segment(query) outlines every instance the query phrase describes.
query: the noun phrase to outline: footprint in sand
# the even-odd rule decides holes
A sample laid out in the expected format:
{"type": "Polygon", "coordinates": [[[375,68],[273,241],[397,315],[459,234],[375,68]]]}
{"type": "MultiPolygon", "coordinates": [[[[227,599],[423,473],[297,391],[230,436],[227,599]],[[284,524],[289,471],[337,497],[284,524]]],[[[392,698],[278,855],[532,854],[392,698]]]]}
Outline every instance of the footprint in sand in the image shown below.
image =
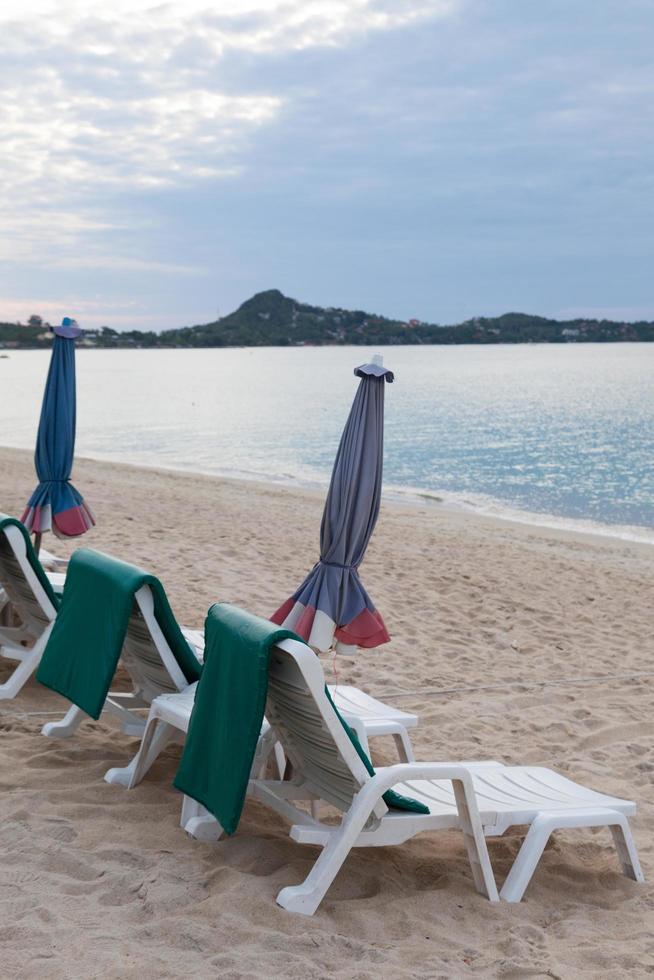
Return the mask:
{"type": "Polygon", "coordinates": [[[46,820],[47,827],[46,832],[49,837],[60,842],[65,843],[72,842],[78,836],[76,831],[73,826],[68,823],[68,821],[64,821],[53,819],[46,820]]]}

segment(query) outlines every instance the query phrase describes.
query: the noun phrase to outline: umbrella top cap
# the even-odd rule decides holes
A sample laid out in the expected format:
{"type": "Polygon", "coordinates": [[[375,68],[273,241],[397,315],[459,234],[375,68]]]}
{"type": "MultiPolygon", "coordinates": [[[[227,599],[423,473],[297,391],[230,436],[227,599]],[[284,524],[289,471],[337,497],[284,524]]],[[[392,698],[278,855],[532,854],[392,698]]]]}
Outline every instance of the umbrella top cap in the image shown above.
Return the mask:
{"type": "Polygon", "coordinates": [[[372,376],[376,378],[383,378],[389,383],[394,382],[394,374],[390,369],[386,368],[380,363],[377,363],[382,359],[376,355],[371,362],[359,366],[354,369],[355,376],[361,377],[372,376]]]}
{"type": "Polygon", "coordinates": [[[55,326],[52,328],[55,335],[68,339],[73,339],[81,335],[82,331],[75,320],[69,317],[64,317],[60,326],[55,326]]]}

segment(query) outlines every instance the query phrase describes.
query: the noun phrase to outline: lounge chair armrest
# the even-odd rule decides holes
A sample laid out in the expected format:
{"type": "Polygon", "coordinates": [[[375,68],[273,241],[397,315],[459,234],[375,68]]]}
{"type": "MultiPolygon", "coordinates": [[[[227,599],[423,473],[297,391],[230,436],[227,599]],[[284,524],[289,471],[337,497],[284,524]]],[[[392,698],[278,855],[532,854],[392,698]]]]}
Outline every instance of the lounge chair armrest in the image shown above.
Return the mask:
{"type": "Polygon", "coordinates": [[[493,902],[500,901],[488,854],[471,773],[465,766],[457,763],[418,763],[402,763],[381,769],[357,794],[357,799],[361,798],[361,807],[372,809],[383,793],[399,783],[419,779],[451,781],[461,829],[463,834],[476,887],[493,902]]]}
{"type": "Polygon", "coordinates": [[[382,793],[399,783],[419,779],[439,779],[460,781],[474,796],[474,792],[472,778],[468,767],[459,763],[430,763],[415,762],[411,763],[401,763],[378,769],[372,782],[380,787],[382,793]]]}
{"type": "Polygon", "coordinates": [[[439,779],[452,781],[458,811],[465,804],[472,820],[481,823],[471,774],[467,768],[457,763],[402,763],[379,769],[372,778],[364,783],[357,796],[363,807],[370,807],[370,813],[386,791],[400,783],[418,779],[439,779]],[[462,793],[457,789],[456,784],[460,785],[462,793]]]}

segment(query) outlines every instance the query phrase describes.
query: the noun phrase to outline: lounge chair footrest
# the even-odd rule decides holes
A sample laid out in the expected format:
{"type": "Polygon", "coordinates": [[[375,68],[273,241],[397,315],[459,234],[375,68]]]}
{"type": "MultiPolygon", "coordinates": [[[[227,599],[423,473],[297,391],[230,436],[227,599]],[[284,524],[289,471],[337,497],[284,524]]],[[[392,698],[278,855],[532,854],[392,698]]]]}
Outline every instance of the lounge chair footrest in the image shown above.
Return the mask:
{"type": "Polygon", "coordinates": [[[610,827],[623,873],[634,880],[642,882],[644,878],[628,821],[625,815],[615,810],[598,808],[561,811],[542,811],[533,821],[526,837],[500,892],[500,897],[507,902],[519,902],[524,894],[551,834],[556,830],[568,828],[586,828],[596,826],[605,826],[610,827]]]}

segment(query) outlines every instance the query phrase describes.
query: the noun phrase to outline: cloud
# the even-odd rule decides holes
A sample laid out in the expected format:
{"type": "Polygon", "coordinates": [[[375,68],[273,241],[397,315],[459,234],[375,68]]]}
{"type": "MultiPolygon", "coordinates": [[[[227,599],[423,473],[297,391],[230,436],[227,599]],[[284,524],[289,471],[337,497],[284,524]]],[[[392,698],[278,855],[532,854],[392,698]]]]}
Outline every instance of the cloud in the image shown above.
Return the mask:
{"type": "MultiPolygon", "coordinates": [[[[237,178],[246,164],[247,153],[258,130],[272,125],[284,113],[287,97],[264,86],[243,92],[221,79],[221,64],[228,55],[269,56],[318,47],[345,45],[368,32],[381,32],[450,14],[459,0],[246,0],[208,4],[191,0],[184,3],[115,2],[100,14],[96,0],[50,0],[5,1],[0,8],[5,69],[0,86],[0,125],[4,147],[0,163],[0,207],[3,211],[4,257],[41,264],[55,242],[65,249],[103,248],[99,234],[116,226],[111,202],[134,190],[141,193],[237,178]]],[[[108,247],[116,247],[116,237],[104,234],[108,247]]]]}
{"type": "Polygon", "coordinates": [[[144,94],[115,99],[76,91],[51,69],[38,67],[33,74],[31,86],[6,87],[3,92],[2,126],[5,152],[3,169],[14,194],[26,186],[50,200],[65,195],[69,189],[98,189],[110,183],[147,188],[160,186],[187,178],[232,175],[239,169],[223,162],[232,157],[244,130],[267,123],[279,110],[280,100],[270,96],[229,95],[204,89],[180,90],[169,86],[144,94]]]}
{"type": "Polygon", "coordinates": [[[107,316],[116,323],[134,324],[139,323],[149,324],[143,328],[149,330],[149,325],[153,320],[152,316],[138,310],[138,304],[131,302],[115,302],[109,309],[105,301],[89,299],[79,295],[71,294],[32,297],[28,296],[14,297],[0,295],[0,309],[2,309],[2,320],[6,322],[25,322],[29,316],[36,312],[47,322],[58,323],[66,311],[80,317],[84,325],[89,326],[91,320],[95,326],[99,320],[106,322],[102,318],[107,316]]]}
{"type": "Polygon", "coordinates": [[[301,298],[448,322],[478,313],[518,308],[544,312],[589,304],[598,309],[646,305],[645,269],[653,235],[646,202],[654,184],[654,75],[646,39],[647,4],[639,0],[584,0],[573,9],[563,0],[517,6],[510,0],[224,0],[165,3],[119,0],[102,9],[95,0],[4,0],[0,8],[0,122],[1,294],[98,302],[85,317],[149,317],[160,326],[202,321],[233,308],[254,290],[276,285],[301,298]]]}

